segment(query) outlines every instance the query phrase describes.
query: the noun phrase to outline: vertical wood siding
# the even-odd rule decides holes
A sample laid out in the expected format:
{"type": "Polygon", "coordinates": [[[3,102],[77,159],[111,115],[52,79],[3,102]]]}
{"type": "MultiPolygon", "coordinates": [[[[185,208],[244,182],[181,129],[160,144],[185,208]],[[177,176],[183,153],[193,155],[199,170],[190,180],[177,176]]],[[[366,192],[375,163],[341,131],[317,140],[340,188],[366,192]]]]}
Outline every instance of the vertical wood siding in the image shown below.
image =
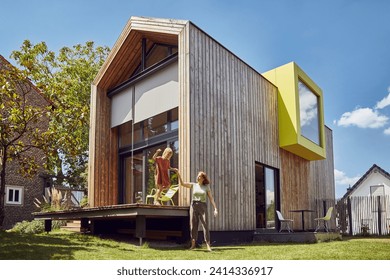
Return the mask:
{"type": "MultiPolygon", "coordinates": [[[[285,150],[281,149],[281,173],[280,171],[281,209],[284,216],[294,219],[294,228],[302,228],[300,214],[291,213],[290,210],[303,209],[308,209],[317,210],[316,201],[325,200],[334,202],[335,196],[334,173],[333,148],[332,131],[325,126],[326,140],[327,158],[323,160],[313,161],[308,161],[285,150]]],[[[321,213],[313,212],[315,213],[305,213],[305,228],[311,228],[315,227],[314,218],[324,215],[321,213]]]]}
{"type": "Polygon", "coordinates": [[[110,100],[107,96],[106,91],[100,88],[93,86],[92,89],[91,103],[94,107],[91,111],[91,132],[89,170],[89,202],[91,206],[96,206],[113,205],[117,204],[118,194],[118,130],[110,128],[110,116],[111,104],[110,100]]]}
{"type": "Polygon", "coordinates": [[[277,105],[277,91],[275,87],[254,70],[194,25],[190,25],[190,85],[189,89],[190,107],[190,131],[191,145],[180,147],[181,151],[189,149],[191,151],[190,176],[189,180],[194,181],[199,170],[203,170],[210,175],[212,189],[220,214],[216,220],[210,214],[211,230],[253,230],[255,226],[255,161],[260,162],[278,169],[280,164],[279,159],[277,105]]]}

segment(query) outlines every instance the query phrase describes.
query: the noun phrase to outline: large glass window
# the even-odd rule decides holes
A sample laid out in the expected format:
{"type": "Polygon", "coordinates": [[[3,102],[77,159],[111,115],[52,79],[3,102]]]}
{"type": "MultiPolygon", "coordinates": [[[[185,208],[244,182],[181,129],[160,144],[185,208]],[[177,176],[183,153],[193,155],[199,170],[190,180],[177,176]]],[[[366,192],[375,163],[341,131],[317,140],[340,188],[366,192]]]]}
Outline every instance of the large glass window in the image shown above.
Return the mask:
{"type": "MultiPolygon", "coordinates": [[[[151,190],[156,187],[155,184],[155,166],[153,156],[158,149],[164,150],[166,147],[170,147],[173,152],[170,163],[172,167],[178,167],[179,148],[179,144],[178,140],[169,140],[157,145],[139,150],[132,155],[124,156],[122,161],[124,173],[123,176],[123,189],[121,192],[123,197],[119,199],[123,203],[135,203],[140,201],[145,202],[146,195],[151,193],[151,190]]],[[[170,172],[171,184],[173,185],[178,183],[176,172],[170,172]]],[[[177,196],[173,199],[175,204],[177,206],[177,196]]]]}
{"type": "Polygon", "coordinates": [[[145,54],[144,69],[142,69],[143,62],[142,64],[141,61],[139,65],[131,76],[134,76],[144,71],[152,66],[157,64],[172,55],[177,53],[178,51],[178,47],[173,45],[155,44],[153,44],[151,48],[148,50],[144,50],[145,54]]]}
{"type": "Polygon", "coordinates": [[[132,121],[127,122],[119,126],[119,147],[121,148],[131,146],[132,144],[136,144],[146,140],[178,129],[178,107],[171,110],[152,117],[148,119],[133,125],[132,121]]]}
{"type": "Polygon", "coordinates": [[[300,121],[301,135],[310,140],[320,146],[320,139],[319,116],[319,109],[318,99],[317,95],[301,81],[299,79],[298,83],[299,97],[300,117],[300,121]]]}
{"type": "MultiPolygon", "coordinates": [[[[157,149],[164,151],[165,147],[170,147],[174,153],[171,159],[171,167],[178,167],[179,144],[177,132],[178,126],[178,107],[169,111],[159,114],[148,119],[133,125],[131,121],[121,125],[119,128],[119,140],[122,176],[121,175],[119,190],[119,203],[128,203],[145,202],[146,195],[150,193],[152,188],[156,188],[154,179],[155,171],[153,156],[157,149]]],[[[177,184],[177,174],[171,171],[170,176],[172,185],[177,184]]],[[[177,194],[173,201],[177,206],[177,194]]]]}

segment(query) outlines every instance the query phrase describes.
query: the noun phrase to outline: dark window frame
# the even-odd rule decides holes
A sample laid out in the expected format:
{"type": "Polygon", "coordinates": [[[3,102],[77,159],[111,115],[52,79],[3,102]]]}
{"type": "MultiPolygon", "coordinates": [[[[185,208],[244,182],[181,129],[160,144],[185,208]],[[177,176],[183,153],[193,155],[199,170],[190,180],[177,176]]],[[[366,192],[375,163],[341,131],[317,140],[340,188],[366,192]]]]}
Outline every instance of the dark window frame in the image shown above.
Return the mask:
{"type": "MultiPolygon", "coordinates": [[[[110,90],[108,90],[107,95],[110,98],[115,95],[121,92],[129,87],[146,78],[166,67],[173,63],[178,61],[178,52],[177,52],[168,56],[164,59],[157,63],[143,70],[137,74],[132,76],[127,80],[110,90]]],[[[176,46],[171,46],[174,47],[176,46]]]]}

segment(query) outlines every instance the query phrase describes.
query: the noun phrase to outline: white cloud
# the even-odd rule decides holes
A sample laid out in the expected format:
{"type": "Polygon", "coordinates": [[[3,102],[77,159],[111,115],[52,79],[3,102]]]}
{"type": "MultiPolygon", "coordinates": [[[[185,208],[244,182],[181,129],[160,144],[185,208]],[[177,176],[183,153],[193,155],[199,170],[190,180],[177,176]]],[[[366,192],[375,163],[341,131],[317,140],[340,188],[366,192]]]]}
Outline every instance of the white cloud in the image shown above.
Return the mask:
{"type": "Polygon", "coordinates": [[[388,89],[389,94],[380,101],[378,102],[377,103],[375,107],[377,109],[382,109],[388,106],[390,106],[390,86],[388,89]]]}
{"type": "Polygon", "coordinates": [[[345,173],[345,172],[335,169],[334,170],[335,181],[336,185],[354,186],[353,185],[361,178],[359,176],[353,177],[348,177],[345,173]]]}
{"type": "Polygon", "coordinates": [[[390,135],[390,127],[386,129],[384,131],[385,136],[386,135],[390,135]]]}
{"type": "Polygon", "coordinates": [[[344,113],[341,117],[337,122],[338,125],[346,127],[351,126],[356,126],[360,128],[378,128],[382,127],[386,125],[389,119],[387,116],[381,114],[377,111],[370,108],[358,108],[353,111],[344,113]]]}

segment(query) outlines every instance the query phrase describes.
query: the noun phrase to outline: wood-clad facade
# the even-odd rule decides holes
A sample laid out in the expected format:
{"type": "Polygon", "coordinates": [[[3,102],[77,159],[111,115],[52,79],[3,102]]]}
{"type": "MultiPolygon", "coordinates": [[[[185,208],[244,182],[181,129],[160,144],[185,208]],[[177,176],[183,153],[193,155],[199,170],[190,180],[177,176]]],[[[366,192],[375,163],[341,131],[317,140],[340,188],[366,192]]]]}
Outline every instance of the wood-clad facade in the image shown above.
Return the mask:
{"type": "MultiPolygon", "coordinates": [[[[148,156],[153,148],[173,143],[177,146],[177,165],[185,181],[194,181],[199,170],[205,171],[211,179],[211,187],[220,215],[215,219],[210,216],[210,227],[213,232],[252,231],[259,227],[273,229],[277,224],[274,214],[274,209],[279,209],[288,216],[288,210],[305,208],[314,209],[318,200],[334,200],[332,131],[326,129],[327,156],[325,160],[309,161],[280,148],[279,143],[278,88],[259,73],[192,23],[188,21],[131,17],[92,85],[89,181],[89,204],[94,207],[131,203],[132,199],[124,198],[130,188],[130,194],[136,190],[124,183],[128,170],[124,166],[126,159],[131,158],[131,168],[135,170],[135,159],[143,169],[142,177],[137,179],[144,193],[148,188],[148,156]],[[167,125],[162,134],[135,142],[135,133],[139,126],[145,130],[153,118],[137,120],[137,111],[151,109],[142,104],[143,97],[168,94],[161,89],[170,84],[178,98],[167,105],[167,125]],[[177,52],[162,59],[161,63],[137,73],[143,58],[152,51],[153,44],[177,48],[177,52]],[[111,118],[118,108],[113,108],[115,96],[128,94],[132,91],[131,108],[122,124],[112,125],[111,118]],[[177,78],[167,78],[157,86],[145,93],[139,93],[142,82],[155,79],[170,67],[177,67],[177,78]],[[131,122],[132,143],[126,146],[121,143],[123,127],[131,122]],[[176,109],[178,113],[178,127],[174,116],[176,109]],[[272,204],[264,203],[267,198],[272,204]]],[[[190,202],[190,191],[181,187],[177,199],[178,206],[188,206],[190,202]]],[[[301,226],[298,220],[295,226],[301,226]]],[[[311,220],[306,222],[311,226],[311,220]]]]}
{"type": "Polygon", "coordinates": [[[249,66],[194,25],[190,25],[190,86],[189,90],[190,100],[190,144],[182,143],[191,150],[190,173],[190,179],[195,178],[198,171],[203,170],[210,175],[213,181],[212,185],[216,202],[220,209],[220,217],[216,219],[211,219],[212,229],[221,231],[232,230],[251,230],[255,228],[255,219],[254,210],[256,206],[255,193],[255,161],[279,169],[280,165],[280,153],[278,144],[277,91],[275,87],[249,66]]]}

